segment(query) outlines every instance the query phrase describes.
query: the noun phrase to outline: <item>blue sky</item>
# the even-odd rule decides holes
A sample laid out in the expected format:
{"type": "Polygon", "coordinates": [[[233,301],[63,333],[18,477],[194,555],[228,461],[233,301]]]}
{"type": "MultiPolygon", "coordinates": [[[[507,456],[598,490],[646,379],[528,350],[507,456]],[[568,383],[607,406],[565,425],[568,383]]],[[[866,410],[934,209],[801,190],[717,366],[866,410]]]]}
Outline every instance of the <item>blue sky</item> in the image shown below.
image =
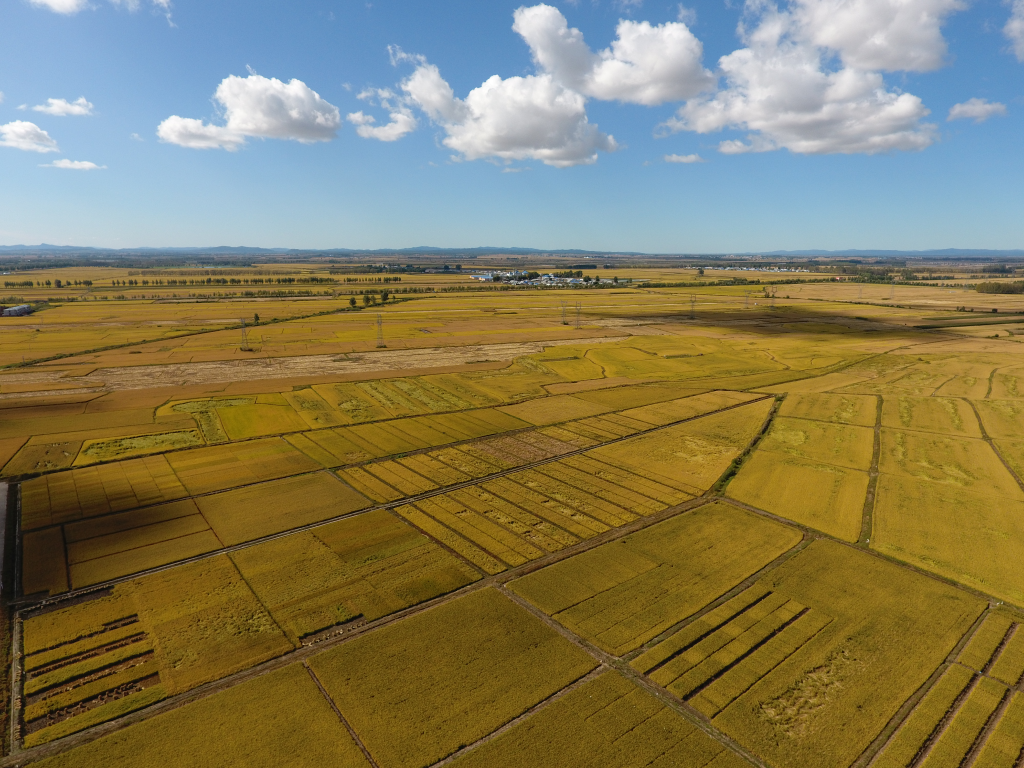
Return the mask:
{"type": "Polygon", "coordinates": [[[690,5],[642,0],[581,0],[540,5],[454,0],[426,2],[311,0],[302,3],[177,0],[0,0],[0,243],[74,244],[112,247],[238,245],[322,248],[493,245],[696,253],[809,248],[1024,248],[1023,102],[1024,0],[778,0],[702,0],[690,5]]]}

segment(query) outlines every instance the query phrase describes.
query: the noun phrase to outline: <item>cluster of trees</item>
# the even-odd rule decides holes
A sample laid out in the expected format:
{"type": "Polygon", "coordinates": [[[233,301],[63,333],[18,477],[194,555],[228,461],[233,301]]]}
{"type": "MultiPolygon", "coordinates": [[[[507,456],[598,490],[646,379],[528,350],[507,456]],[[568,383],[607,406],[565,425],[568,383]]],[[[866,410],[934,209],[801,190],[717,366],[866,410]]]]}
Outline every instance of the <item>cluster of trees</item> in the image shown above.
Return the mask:
{"type": "Polygon", "coordinates": [[[991,294],[1024,294],[1024,281],[1002,282],[983,282],[976,285],[976,291],[980,293],[991,294]]]}
{"type": "Polygon", "coordinates": [[[400,283],[403,278],[395,276],[397,277],[358,278],[354,277],[348,277],[344,279],[344,283],[372,283],[379,284],[400,283]]]}
{"type": "Polygon", "coordinates": [[[177,287],[213,285],[282,285],[305,284],[309,285],[322,284],[333,284],[337,282],[334,278],[314,277],[304,277],[300,278],[288,277],[286,278],[215,278],[152,280],[113,280],[112,285],[117,286],[162,286],[177,287]]]}
{"type": "Polygon", "coordinates": [[[3,285],[7,288],[12,288],[23,287],[27,288],[34,287],[58,287],[56,288],[75,286],[84,286],[88,287],[93,285],[92,280],[85,280],[63,281],[59,279],[54,280],[38,281],[27,280],[25,281],[5,281],[3,285]]]}

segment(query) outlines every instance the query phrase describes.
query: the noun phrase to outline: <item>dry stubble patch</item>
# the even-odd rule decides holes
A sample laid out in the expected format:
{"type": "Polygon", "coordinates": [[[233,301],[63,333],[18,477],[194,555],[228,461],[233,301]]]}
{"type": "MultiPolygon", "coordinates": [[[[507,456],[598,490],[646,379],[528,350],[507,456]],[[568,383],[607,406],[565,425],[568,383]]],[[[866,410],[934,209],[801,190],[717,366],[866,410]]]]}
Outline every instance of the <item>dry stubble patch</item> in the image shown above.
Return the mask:
{"type": "Polygon", "coordinates": [[[229,546],[346,514],[370,506],[369,500],[325,471],[258,484],[197,499],[197,504],[222,543],[229,546]]]}
{"type": "Polygon", "coordinates": [[[707,605],[799,542],[799,532],[726,504],[713,503],[551,566],[512,582],[510,588],[564,625],[614,655],[626,654],[707,605]]]}
{"type": "Polygon", "coordinates": [[[537,426],[544,426],[592,416],[613,410],[611,407],[587,401],[568,395],[557,395],[532,400],[514,405],[500,407],[500,411],[513,417],[537,426]]]}
{"type": "Polygon", "coordinates": [[[968,492],[999,495],[1024,501],[1024,493],[987,442],[978,439],[960,438],[934,434],[890,429],[883,429],[881,433],[881,447],[879,469],[882,473],[958,486],[968,492]]]}
{"type": "Polygon", "coordinates": [[[597,664],[591,657],[494,590],[483,590],[404,620],[314,657],[310,664],[341,711],[379,764],[388,768],[421,768],[480,738],[592,670],[597,664]]]}
{"type": "Polygon", "coordinates": [[[807,618],[829,619],[817,632],[802,638],[790,655],[781,654],[764,663],[771,647],[766,643],[732,664],[727,673],[735,678],[746,676],[747,688],[712,719],[714,724],[772,765],[806,768],[849,765],[877,735],[905,701],[928,679],[984,609],[984,602],[953,587],[896,566],[851,547],[820,539],[764,577],[757,586],[805,606],[807,618]]]}
{"type": "Polygon", "coordinates": [[[915,397],[907,395],[884,395],[883,399],[882,418],[882,427],[931,432],[952,436],[980,438],[981,434],[977,419],[968,403],[961,399],[932,397],[915,397]]]}
{"type": "Polygon", "coordinates": [[[456,759],[452,765],[458,768],[511,768],[535,764],[541,754],[545,764],[563,766],[591,766],[605,768],[701,768],[705,766],[748,765],[745,761],[686,720],[652,695],[616,672],[608,672],[571,691],[550,705],[496,738],[456,759]],[[734,762],[714,762],[727,754],[734,757],[734,762]]]}
{"type": "Polygon", "coordinates": [[[329,765],[338,768],[367,768],[368,763],[302,665],[292,666],[251,680],[169,712],[158,715],[120,731],[38,763],[41,768],[67,768],[90,765],[112,768],[148,768],[159,765],[176,768],[192,764],[198,754],[209,764],[225,768],[250,768],[255,765],[270,765],[293,768],[310,765],[329,765]]]}

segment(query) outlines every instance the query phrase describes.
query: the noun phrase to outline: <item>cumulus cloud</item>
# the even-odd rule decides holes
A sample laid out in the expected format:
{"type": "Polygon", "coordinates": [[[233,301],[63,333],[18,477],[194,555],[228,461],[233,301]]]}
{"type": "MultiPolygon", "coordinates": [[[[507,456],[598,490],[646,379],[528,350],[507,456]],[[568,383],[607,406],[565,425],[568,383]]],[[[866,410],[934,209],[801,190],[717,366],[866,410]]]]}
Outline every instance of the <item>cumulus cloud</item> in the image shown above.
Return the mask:
{"type": "Polygon", "coordinates": [[[1011,15],[1003,30],[1005,35],[1011,42],[1016,56],[1019,61],[1024,62],[1024,0],[1013,0],[1011,15]]]}
{"type": "Polygon", "coordinates": [[[663,157],[665,162],[670,163],[689,164],[706,162],[697,154],[680,155],[678,154],[668,154],[663,157]]]}
{"type": "Polygon", "coordinates": [[[985,99],[973,98],[965,102],[954,105],[950,110],[947,120],[951,121],[957,119],[973,119],[976,123],[980,123],[994,116],[1005,116],[1007,112],[1006,105],[998,102],[990,102],[985,99]]]}
{"type": "MultiPolygon", "coordinates": [[[[718,65],[727,85],[715,94],[690,100],[662,127],[667,131],[688,130],[706,134],[728,128],[752,131],[745,141],[732,139],[721,142],[720,151],[731,154],[787,149],[802,154],[853,153],[872,154],[895,150],[921,150],[936,140],[936,126],[922,122],[929,112],[918,96],[887,89],[880,72],[848,65],[829,67],[836,52],[843,59],[881,62],[881,54],[856,36],[833,44],[845,48],[831,48],[812,39],[806,6],[817,1],[827,6],[833,0],[798,0],[790,12],[749,0],[747,11],[749,24],[741,24],[740,33],[747,46],[721,58],[718,65]]],[[[942,51],[927,34],[916,52],[904,50],[891,55],[887,64],[908,69],[922,69],[940,59],[942,51]]],[[[877,18],[874,33],[883,36],[900,25],[898,12],[887,18],[877,18]]],[[[877,0],[849,0],[847,5],[872,7],[877,0]]],[[[931,0],[936,6],[951,8],[947,0],[931,0]]]]}
{"type": "Polygon", "coordinates": [[[287,83],[251,73],[248,77],[228,76],[217,88],[214,98],[224,110],[225,126],[209,124],[201,120],[173,115],[162,122],[157,129],[157,136],[165,142],[196,149],[220,148],[232,151],[245,144],[247,137],[286,139],[307,143],[333,140],[341,123],[340,111],[301,81],[294,79],[287,83]]]}
{"type": "Polygon", "coordinates": [[[26,151],[32,151],[41,153],[60,152],[56,141],[46,132],[33,123],[25,121],[14,121],[0,126],[0,145],[26,151]]]}
{"type": "Polygon", "coordinates": [[[74,14],[88,6],[88,0],[30,0],[30,3],[34,6],[48,9],[54,12],[67,15],[74,14]]]}
{"type": "Polygon", "coordinates": [[[107,166],[100,166],[94,163],[87,161],[74,161],[66,159],[58,159],[51,163],[39,167],[49,167],[61,169],[86,171],[91,170],[105,169],[107,166]]]}
{"type": "Polygon", "coordinates": [[[413,74],[401,86],[408,99],[446,131],[443,144],[469,160],[492,158],[508,161],[534,159],[555,167],[566,167],[596,162],[598,152],[618,149],[614,138],[601,132],[587,118],[585,97],[559,84],[548,74],[503,79],[495,75],[470,92],[464,100],[458,98],[435,66],[422,61],[413,74]]]}
{"type": "Polygon", "coordinates": [[[94,105],[86,100],[85,97],[81,97],[73,102],[69,102],[64,99],[49,98],[46,104],[32,107],[33,111],[44,113],[55,116],[84,116],[91,115],[94,105]]]}
{"type": "Polygon", "coordinates": [[[513,28],[527,42],[537,66],[563,85],[585,95],[602,100],[613,100],[650,106],[689,98],[714,86],[716,78],[702,66],[703,46],[683,22],[670,22],[656,26],[644,21],[619,20],[616,38],[608,49],[593,54],[578,29],[570,27],[561,12],[552,6],[542,4],[531,7],[521,7],[515,12],[513,28]]]}
{"type": "Polygon", "coordinates": [[[388,110],[390,122],[384,125],[376,125],[376,118],[361,111],[348,114],[346,119],[355,126],[357,134],[364,138],[372,138],[387,142],[396,141],[414,130],[418,124],[416,119],[400,97],[388,89],[368,89],[359,94],[357,98],[388,110]]]}
{"type": "Polygon", "coordinates": [[[941,67],[948,49],[940,28],[949,14],[967,7],[962,0],[794,0],[791,6],[793,31],[795,36],[816,46],[838,52],[844,64],[848,67],[864,70],[897,71],[930,71],[941,67]]]}

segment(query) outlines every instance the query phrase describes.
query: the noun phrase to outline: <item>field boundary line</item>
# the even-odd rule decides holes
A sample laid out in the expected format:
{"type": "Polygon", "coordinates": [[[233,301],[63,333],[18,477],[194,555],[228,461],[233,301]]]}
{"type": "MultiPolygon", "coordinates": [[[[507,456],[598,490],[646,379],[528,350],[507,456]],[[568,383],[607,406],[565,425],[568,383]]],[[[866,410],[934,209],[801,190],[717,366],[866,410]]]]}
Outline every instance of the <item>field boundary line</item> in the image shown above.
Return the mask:
{"type": "MultiPolygon", "coordinates": [[[[633,651],[623,655],[622,660],[629,663],[656,646],[754,586],[760,580],[805,549],[815,539],[804,533],[802,540],[786,551],[697,612],[671,626],[633,651]]],[[[667,663],[668,659],[654,666],[644,674],[649,674],[667,663]]]]}
{"type": "Polygon", "coordinates": [[[958,768],[968,768],[974,764],[993,733],[1001,721],[1013,698],[1015,688],[1009,687],[1004,693],[997,708],[991,713],[984,726],[979,732],[969,750],[958,768]]]}
{"type": "MultiPolygon", "coordinates": [[[[711,487],[708,493],[717,497],[724,497],[726,488],[742,468],[746,461],[753,455],[762,439],[767,435],[782,404],[785,399],[787,393],[771,395],[774,401],[760,428],[751,439],[743,450],[737,455],[715,483],[711,487]]],[[[760,402],[768,398],[761,398],[753,402],[760,402]]]]}
{"type": "Polygon", "coordinates": [[[611,671],[610,667],[602,662],[595,669],[556,692],[552,694],[495,730],[472,743],[461,747],[446,757],[427,766],[426,768],[442,768],[467,753],[495,739],[549,706],[578,688],[611,671]]]}
{"type": "MultiPolygon", "coordinates": [[[[324,650],[346,643],[370,632],[486,588],[499,586],[526,574],[693,510],[708,503],[709,499],[703,497],[689,500],[618,528],[612,529],[564,550],[468,584],[456,590],[373,621],[352,626],[317,642],[310,643],[254,666],[173,696],[131,713],[53,741],[0,759],[0,768],[22,765],[18,760],[35,760],[69,750],[120,730],[155,715],[174,709],[244,682],[309,658],[324,650]]],[[[17,614],[20,621],[21,614],[31,609],[24,609],[17,614]]]]}
{"type": "Polygon", "coordinates": [[[343,726],[346,728],[354,742],[359,748],[370,765],[374,768],[378,768],[378,764],[368,750],[358,735],[341,712],[332,698],[331,698],[316,674],[307,661],[303,660],[302,664],[326,701],[334,712],[343,726]]]}
{"type": "MultiPolygon", "coordinates": [[[[732,405],[665,425],[656,426],[649,430],[555,456],[453,485],[436,489],[390,502],[386,502],[256,539],[141,571],[37,601],[22,599],[11,603],[17,610],[29,610],[57,603],[78,595],[114,586],[144,576],[247,548],[278,539],[294,533],[304,532],[374,511],[391,509],[480,484],[512,474],[555,462],[623,441],[646,436],[650,434],[765,400],[776,396],[767,395],[744,402],[732,405]]],[[[292,477],[327,472],[344,484],[344,480],[330,470],[320,469],[313,472],[301,473],[292,477]]],[[[254,483],[244,487],[250,487],[260,483],[254,483]]]]}
{"type": "Polygon", "coordinates": [[[767,768],[766,764],[725,734],[712,725],[711,721],[678,697],[652,682],[625,663],[622,659],[604,651],[562,625],[526,600],[502,585],[499,590],[503,595],[558,632],[563,637],[587,652],[602,664],[616,671],[653,695],[707,735],[724,746],[760,768],[767,768]]]}
{"type": "Polygon", "coordinates": [[[971,681],[960,693],[933,729],[910,763],[910,768],[916,768],[924,763],[949,726],[973,691],[977,688],[984,676],[974,672],[971,681]]]}
{"type": "Polygon", "coordinates": [[[880,441],[882,422],[883,399],[881,394],[876,394],[876,419],[873,432],[873,453],[868,475],[868,487],[866,491],[862,515],[862,524],[860,536],[857,543],[865,546],[869,545],[873,527],[873,516],[879,473],[880,449],[880,441]]]}
{"type": "Polygon", "coordinates": [[[1024,481],[1012,467],[1008,463],[1002,453],[998,448],[993,438],[989,435],[975,403],[967,398],[961,398],[969,404],[976,417],[982,435],[982,439],[986,441],[992,450],[1016,482],[1023,492],[1024,490],[1024,481]]]}
{"type": "Polygon", "coordinates": [[[992,606],[983,610],[972,625],[955,645],[945,659],[910,697],[901,706],[885,726],[852,764],[850,768],[862,768],[873,764],[884,748],[914,712],[922,700],[949,668],[956,664],[955,660],[988,616],[992,606]]]}

